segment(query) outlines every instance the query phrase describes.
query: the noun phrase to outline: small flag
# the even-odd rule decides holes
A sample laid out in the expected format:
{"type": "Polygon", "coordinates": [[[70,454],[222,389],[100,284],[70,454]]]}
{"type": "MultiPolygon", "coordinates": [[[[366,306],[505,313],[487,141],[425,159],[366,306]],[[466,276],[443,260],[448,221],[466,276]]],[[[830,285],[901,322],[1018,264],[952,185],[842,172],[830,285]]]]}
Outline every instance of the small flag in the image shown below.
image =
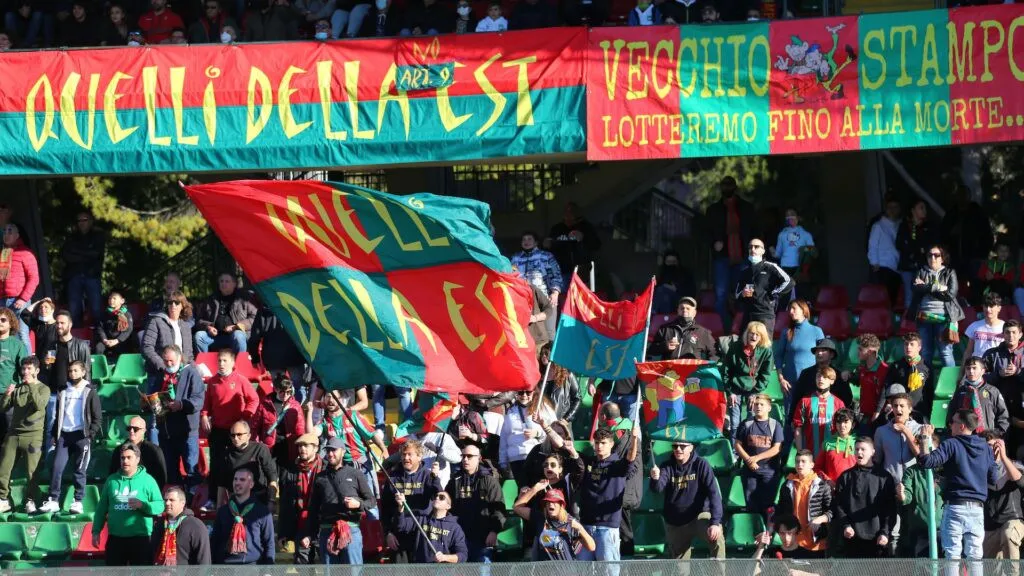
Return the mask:
{"type": "Polygon", "coordinates": [[[723,383],[718,368],[704,360],[681,359],[636,364],[638,378],[644,385],[644,414],[649,436],[653,439],[673,441],[684,440],[694,442],[720,437],[726,415],[726,402],[723,383]]]}

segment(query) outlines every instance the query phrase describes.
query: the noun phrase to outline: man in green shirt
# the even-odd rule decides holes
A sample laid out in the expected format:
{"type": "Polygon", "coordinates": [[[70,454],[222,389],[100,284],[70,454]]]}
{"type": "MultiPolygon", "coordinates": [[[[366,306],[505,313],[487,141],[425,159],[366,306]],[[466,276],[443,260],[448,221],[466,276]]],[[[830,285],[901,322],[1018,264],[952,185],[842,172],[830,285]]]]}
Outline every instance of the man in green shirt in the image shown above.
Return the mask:
{"type": "Polygon", "coordinates": [[[121,470],[109,476],[105,483],[93,519],[92,536],[93,546],[99,548],[102,530],[107,524],[109,534],[106,549],[106,562],[108,566],[153,566],[153,553],[150,540],[153,529],[153,518],[162,514],[165,506],[162,494],[155,480],[139,465],[141,454],[139,447],[129,441],[119,447],[117,453],[121,463],[121,470]]]}
{"type": "MultiPolygon", "coordinates": [[[[35,513],[36,507],[34,501],[38,487],[36,472],[42,452],[43,426],[46,406],[50,395],[48,386],[37,380],[41,365],[35,356],[27,356],[20,359],[21,382],[12,382],[7,385],[6,390],[0,398],[0,412],[11,412],[11,419],[7,434],[0,449],[0,513],[8,512],[13,508],[9,501],[11,473],[18,455],[23,455],[26,465],[26,470],[29,481],[26,497],[25,510],[29,513],[35,513]]],[[[7,341],[12,340],[21,346],[20,340],[8,336],[7,341]]]]}

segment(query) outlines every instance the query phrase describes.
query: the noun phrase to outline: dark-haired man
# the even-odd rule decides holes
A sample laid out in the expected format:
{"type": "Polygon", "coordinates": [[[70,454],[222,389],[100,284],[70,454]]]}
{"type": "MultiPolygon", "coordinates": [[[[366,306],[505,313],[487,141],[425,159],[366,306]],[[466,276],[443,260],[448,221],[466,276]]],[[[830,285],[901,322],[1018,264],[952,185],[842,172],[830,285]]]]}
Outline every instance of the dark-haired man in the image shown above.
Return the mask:
{"type": "Polygon", "coordinates": [[[835,510],[833,521],[843,537],[841,547],[846,558],[875,558],[886,556],[892,530],[896,523],[896,492],[893,477],[876,469],[873,462],[874,444],[871,438],[863,436],[857,439],[855,445],[856,465],[842,473],[837,481],[833,503],[835,510]]]}
{"type": "Polygon", "coordinates": [[[637,459],[640,431],[638,425],[634,425],[632,432],[632,442],[624,460],[614,453],[615,435],[610,429],[600,429],[593,435],[594,457],[588,461],[580,487],[580,511],[581,521],[585,529],[596,541],[595,553],[583,552],[578,559],[605,561],[620,561],[620,528],[627,478],[639,465],[637,459]]]}

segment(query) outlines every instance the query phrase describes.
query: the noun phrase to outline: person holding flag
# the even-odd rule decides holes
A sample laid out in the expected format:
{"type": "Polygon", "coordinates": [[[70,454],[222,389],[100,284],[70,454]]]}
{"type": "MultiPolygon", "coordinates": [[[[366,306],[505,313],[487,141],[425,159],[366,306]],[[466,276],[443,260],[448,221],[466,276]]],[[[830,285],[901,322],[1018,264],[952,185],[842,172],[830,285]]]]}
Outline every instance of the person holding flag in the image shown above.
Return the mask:
{"type": "Polygon", "coordinates": [[[586,462],[586,470],[580,488],[580,517],[586,531],[593,536],[597,544],[595,551],[582,553],[580,560],[620,561],[620,529],[627,478],[632,473],[636,473],[640,466],[637,456],[639,451],[639,426],[635,424],[632,433],[632,443],[624,459],[613,453],[615,441],[614,435],[609,429],[600,429],[593,435],[594,457],[586,462]]]}
{"type": "Polygon", "coordinates": [[[385,485],[380,503],[381,509],[381,518],[386,534],[387,547],[395,553],[395,563],[408,563],[412,560],[411,555],[414,550],[418,533],[416,526],[402,523],[403,508],[409,507],[414,515],[421,516],[427,512],[436,494],[443,491],[436,470],[423,465],[424,449],[423,444],[417,440],[410,439],[401,444],[399,448],[401,466],[398,471],[391,474],[392,481],[385,485]]]}
{"type": "Polygon", "coordinates": [[[673,442],[672,459],[663,463],[661,467],[654,465],[650,471],[649,488],[655,493],[664,494],[663,515],[665,526],[665,553],[667,558],[688,560],[691,554],[693,541],[699,538],[708,542],[711,558],[725,559],[726,550],[722,529],[723,508],[721,495],[711,466],[705,459],[694,453],[694,444],[684,440],[673,442]]]}

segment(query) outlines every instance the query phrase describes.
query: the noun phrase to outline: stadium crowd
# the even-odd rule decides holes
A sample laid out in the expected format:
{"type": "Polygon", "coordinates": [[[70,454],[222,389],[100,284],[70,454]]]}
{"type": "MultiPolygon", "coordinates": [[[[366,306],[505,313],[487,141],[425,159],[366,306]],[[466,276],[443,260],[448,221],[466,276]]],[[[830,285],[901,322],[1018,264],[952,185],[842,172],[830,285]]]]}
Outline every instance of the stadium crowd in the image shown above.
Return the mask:
{"type": "MultiPolygon", "coordinates": [[[[854,305],[856,328],[850,325],[845,290],[801,282],[815,253],[813,238],[790,209],[774,243],[752,236],[751,209],[729,177],[721,182],[722,199],[707,210],[715,290],[700,292],[675,253],[666,253],[658,273],[649,359],[701,358],[718,364],[724,383],[728,415],[721,439],[700,443],[646,440],[635,379],[590,382],[554,365],[542,390],[461,396],[441,427],[423,424],[422,413],[438,401],[429,394],[379,385],[325,393],[277,318],[230,273],[219,276],[215,293],[192,304],[174,273],[166,275],[163,295],[147,306],[129,305],[118,290],[100,298],[106,241],[84,212],[61,250],[66,310],[48,296],[37,300],[38,266],[7,206],[0,206],[4,245],[0,257],[0,412],[0,517],[8,521],[88,520],[83,542],[69,545],[104,557],[107,565],[273,564],[361,564],[365,553],[393,562],[483,562],[527,556],[533,560],[615,560],[633,556],[750,555],[756,547],[777,558],[924,557],[928,549],[928,471],[935,471],[935,510],[944,558],[1019,558],[1024,528],[1024,348],[1019,307],[1024,269],[965,208],[934,224],[919,201],[905,218],[895,200],[871,227],[867,257],[877,284],[865,284],[854,305]],[[117,448],[98,475],[93,457],[105,444],[117,448]],[[390,394],[397,396],[399,428],[385,409],[390,394]],[[12,476],[18,460],[26,462],[23,488],[12,476]],[[137,389],[126,374],[135,365],[137,389]]],[[[572,203],[547,235],[527,231],[511,261],[536,295],[530,323],[542,372],[548,365],[556,319],[573,268],[585,270],[601,251],[598,232],[572,203]]]]}

